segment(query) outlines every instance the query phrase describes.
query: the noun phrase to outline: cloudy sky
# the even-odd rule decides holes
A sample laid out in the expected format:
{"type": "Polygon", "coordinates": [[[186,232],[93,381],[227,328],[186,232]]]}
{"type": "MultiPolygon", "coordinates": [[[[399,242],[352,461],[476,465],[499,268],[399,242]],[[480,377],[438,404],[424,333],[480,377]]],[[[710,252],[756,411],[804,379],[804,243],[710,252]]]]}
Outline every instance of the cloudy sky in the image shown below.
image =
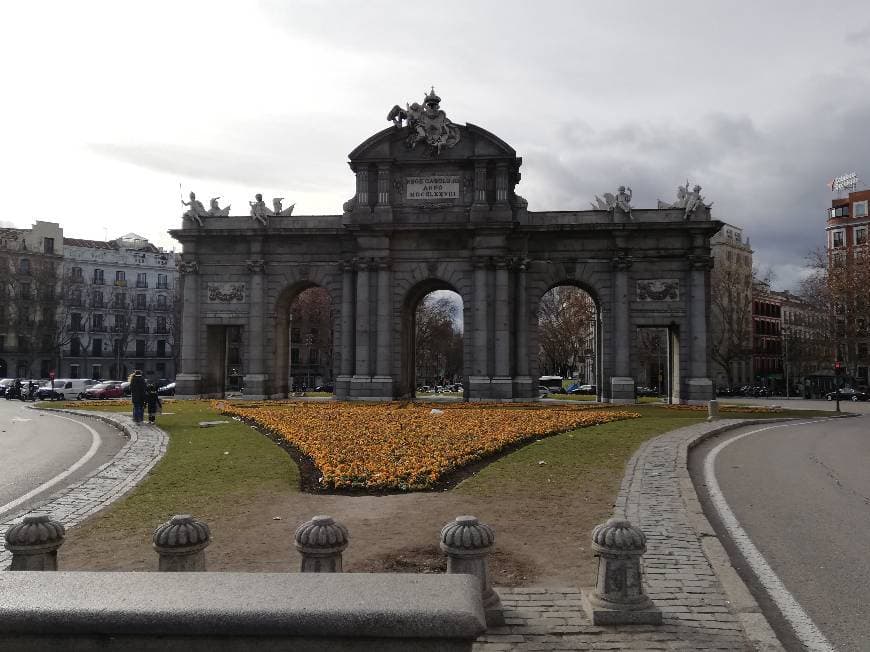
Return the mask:
{"type": "Polygon", "coordinates": [[[242,215],[255,192],[296,201],[298,214],[335,214],[354,189],[345,156],[360,142],[385,126],[389,107],[417,100],[434,84],[452,121],[476,123],[502,137],[524,157],[523,180],[517,189],[535,210],[587,208],[590,198],[623,183],[633,187],[637,206],[655,206],[657,197],[670,198],[681,181],[700,182],[717,218],[746,227],[760,266],[773,269],[778,287],[794,287],[808,251],[823,243],[824,211],[833,195],[824,184],[836,174],[854,171],[870,186],[870,4],[863,2],[528,2],[449,0],[423,3],[300,0],[249,2],[7,2],[0,4],[0,222],[25,227],[37,219],[60,221],[68,237],[105,238],[135,231],[168,248],[175,244],[165,231],[180,224],[179,186],[203,199],[220,194],[242,215]]]}

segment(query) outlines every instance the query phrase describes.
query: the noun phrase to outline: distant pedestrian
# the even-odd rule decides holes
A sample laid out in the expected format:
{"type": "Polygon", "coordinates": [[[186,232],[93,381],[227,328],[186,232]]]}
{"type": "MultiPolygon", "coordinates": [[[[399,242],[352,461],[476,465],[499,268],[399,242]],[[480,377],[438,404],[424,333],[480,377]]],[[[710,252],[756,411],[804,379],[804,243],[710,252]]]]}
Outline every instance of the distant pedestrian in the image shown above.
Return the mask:
{"type": "Polygon", "coordinates": [[[153,383],[148,383],[146,393],[146,403],[148,411],[148,420],[150,424],[155,422],[157,413],[161,410],[162,404],[159,397],[157,386],[153,383]]]}
{"type": "Polygon", "coordinates": [[[144,419],[144,412],[146,397],[146,384],[143,376],[141,370],[136,370],[130,378],[130,392],[133,408],[133,419],[135,423],[142,423],[144,419]]]}

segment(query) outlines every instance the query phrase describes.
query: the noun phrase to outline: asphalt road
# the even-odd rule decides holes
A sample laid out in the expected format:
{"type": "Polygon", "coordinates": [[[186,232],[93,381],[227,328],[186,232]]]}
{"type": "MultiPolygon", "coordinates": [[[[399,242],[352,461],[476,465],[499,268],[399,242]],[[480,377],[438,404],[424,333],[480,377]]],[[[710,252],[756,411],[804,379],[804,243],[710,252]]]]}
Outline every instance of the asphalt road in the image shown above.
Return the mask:
{"type": "MultiPolygon", "coordinates": [[[[789,425],[747,435],[720,449],[712,467],[721,493],[742,528],[766,562],[813,623],[837,650],[870,651],[870,547],[870,416],[817,421],[807,425],[789,425]]],[[[787,650],[807,650],[772,598],[772,592],[762,588],[757,570],[751,569],[750,559],[734,543],[740,534],[725,531],[721,510],[714,507],[703,474],[704,461],[719,444],[765,426],[754,426],[727,433],[698,447],[690,457],[690,470],[709,517],[731,557],[732,563],[752,590],[787,650]]]]}
{"type": "Polygon", "coordinates": [[[26,508],[61,489],[76,482],[112,458],[127,440],[117,429],[95,419],[56,415],[28,409],[21,401],[0,399],[0,518],[6,513],[26,508]],[[89,427],[98,434],[96,438],[89,427]]]}

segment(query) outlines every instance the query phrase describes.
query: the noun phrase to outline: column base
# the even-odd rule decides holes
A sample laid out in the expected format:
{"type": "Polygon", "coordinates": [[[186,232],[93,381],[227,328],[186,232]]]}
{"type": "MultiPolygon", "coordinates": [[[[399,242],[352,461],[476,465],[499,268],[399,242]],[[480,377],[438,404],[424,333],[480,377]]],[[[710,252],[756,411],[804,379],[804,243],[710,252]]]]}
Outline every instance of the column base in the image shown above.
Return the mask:
{"type": "Polygon", "coordinates": [[[349,398],[353,400],[365,399],[370,397],[371,386],[372,378],[369,376],[359,376],[355,375],[350,379],[349,398]]]}
{"type": "Polygon", "coordinates": [[[518,376],[513,378],[513,396],[515,400],[522,401],[531,401],[538,400],[537,381],[529,376],[518,376]]]}
{"type": "Polygon", "coordinates": [[[269,398],[269,385],[270,378],[268,374],[247,374],[243,376],[244,386],[243,395],[245,399],[256,400],[264,400],[269,398]]]}
{"type": "Polygon", "coordinates": [[[465,388],[465,393],[469,401],[474,401],[487,400],[490,395],[490,385],[491,379],[487,376],[469,376],[467,385],[465,388]]]}
{"type": "Polygon", "coordinates": [[[202,378],[201,374],[194,374],[180,373],[176,375],[176,398],[200,398],[202,383],[202,378]]]}
{"type": "Polygon", "coordinates": [[[348,400],[350,397],[350,389],[352,376],[348,375],[340,375],[336,377],[335,386],[335,397],[339,400],[348,400]]]}
{"type": "Polygon", "coordinates": [[[390,376],[377,376],[371,377],[370,398],[384,400],[393,400],[394,396],[393,385],[393,378],[390,376]]]}
{"type": "Polygon", "coordinates": [[[617,377],[611,377],[611,392],[609,402],[615,404],[631,404],[636,403],[635,386],[635,380],[631,377],[617,377]]]}
{"type": "Polygon", "coordinates": [[[594,625],[612,625],[635,624],[662,625],[662,611],[648,600],[643,607],[632,609],[630,605],[623,609],[609,607],[602,605],[592,597],[593,590],[589,588],[581,588],[582,604],[584,610],[594,625]]]}
{"type": "Polygon", "coordinates": [[[714,398],[713,384],[711,379],[707,378],[699,378],[688,378],[685,385],[686,391],[685,398],[685,402],[689,404],[705,404],[714,398]]]}
{"type": "Polygon", "coordinates": [[[511,400],[513,397],[513,379],[509,376],[495,376],[491,378],[490,389],[490,398],[494,400],[511,400]]]}

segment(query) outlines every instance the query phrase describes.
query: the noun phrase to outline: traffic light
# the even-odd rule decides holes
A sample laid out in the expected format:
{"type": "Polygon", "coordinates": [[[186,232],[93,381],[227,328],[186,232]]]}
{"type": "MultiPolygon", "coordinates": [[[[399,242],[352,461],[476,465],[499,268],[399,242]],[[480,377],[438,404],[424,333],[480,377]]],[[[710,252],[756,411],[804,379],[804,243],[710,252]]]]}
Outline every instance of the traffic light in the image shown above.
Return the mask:
{"type": "Polygon", "coordinates": [[[843,371],[844,371],[842,362],[838,360],[836,360],[834,365],[834,369],[835,373],[836,376],[840,376],[843,375],[843,371]]]}

